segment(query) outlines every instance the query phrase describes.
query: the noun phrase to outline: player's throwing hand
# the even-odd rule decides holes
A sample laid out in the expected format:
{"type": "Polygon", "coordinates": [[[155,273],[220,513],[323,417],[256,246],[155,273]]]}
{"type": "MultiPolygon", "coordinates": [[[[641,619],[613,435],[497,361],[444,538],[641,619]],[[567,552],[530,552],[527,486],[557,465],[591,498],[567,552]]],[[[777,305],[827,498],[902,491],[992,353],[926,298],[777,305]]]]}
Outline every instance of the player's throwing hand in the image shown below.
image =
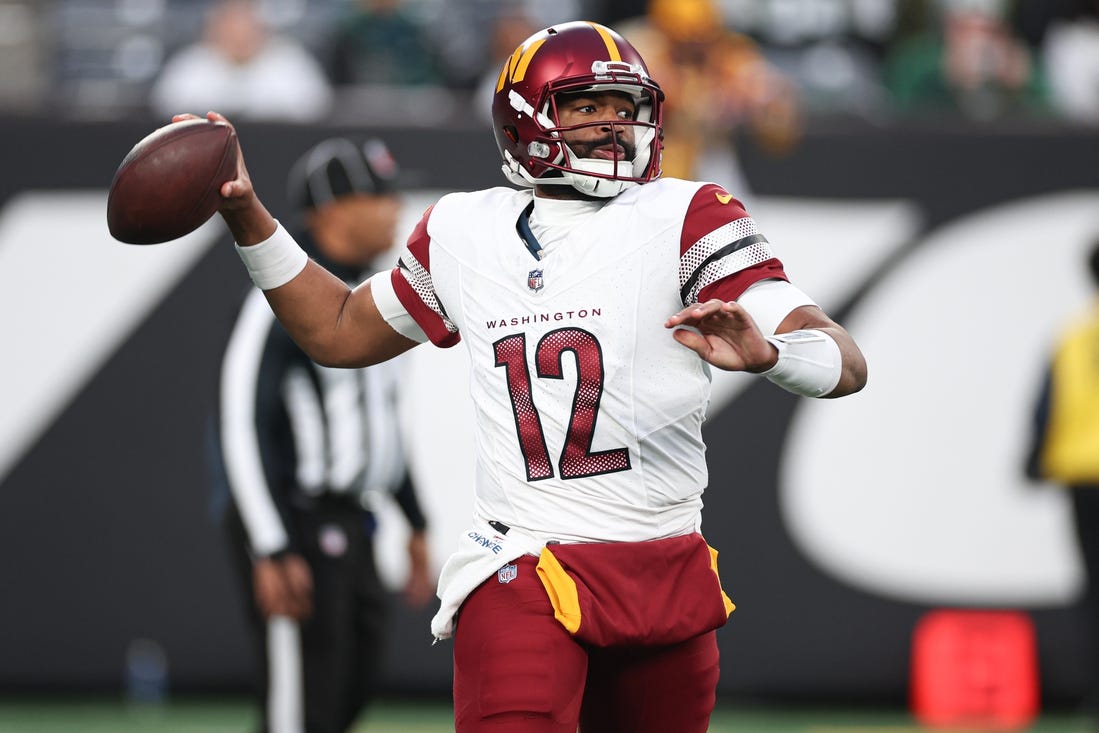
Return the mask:
{"type": "MultiPolygon", "coordinates": [[[[220,191],[222,198],[219,211],[233,235],[235,242],[241,246],[250,246],[265,240],[273,234],[277,225],[275,221],[256,195],[238,143],[237,150],[237,174],[236,178],[223,184],[220,191]]],[[[206,114],[205,118],[213,122],[232,125],[228,119],[219,113],[211,111],[206,114]]],[[[186,113],[173,116],[173,122],[200,118],[193,114],[186,113]]]]}
{"type": "MultiPolygon", "coordinates": [[[[251,183],[239,152],[239,145],[237,151],[237,177],[233,180],[227,181],[222,185],[221,192],[223,198],[238,198],[244,195],[252,193],[251,183]]],[[[232,126],[228,119],[216,112],[208,112],[205,119],[214,122],[232,126]]],[[[190,113],[183,113],[172,117],[173,123],[189,120],[203,119],[198,116],[190,113]]]]}

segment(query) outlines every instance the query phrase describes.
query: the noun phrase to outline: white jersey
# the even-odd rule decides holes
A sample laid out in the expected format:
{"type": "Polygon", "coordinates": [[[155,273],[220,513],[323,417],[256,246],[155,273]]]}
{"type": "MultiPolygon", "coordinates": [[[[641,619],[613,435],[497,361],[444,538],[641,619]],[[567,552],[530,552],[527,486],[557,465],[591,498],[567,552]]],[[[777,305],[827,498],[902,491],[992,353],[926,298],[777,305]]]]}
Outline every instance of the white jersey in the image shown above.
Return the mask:
{"type": "Polygon", "coordinates": [[[738,201],[714,185],[666,178],[622,192],[540,253],[525,223],[533,193],[503,188],[445,196],[423,216],[389,281],[397,300],[430,340],[442,347],[465,343],[471,362],[471,394],[476,414],[476,514],[549,541],[644,541],[698,531],[707,472],[701,430],[710,391],[708,364],[673,339],[663,322],[683,306],[711,296],[732,301],[753,283],[770,278],[785,279],[781,265],[738,201]]]}

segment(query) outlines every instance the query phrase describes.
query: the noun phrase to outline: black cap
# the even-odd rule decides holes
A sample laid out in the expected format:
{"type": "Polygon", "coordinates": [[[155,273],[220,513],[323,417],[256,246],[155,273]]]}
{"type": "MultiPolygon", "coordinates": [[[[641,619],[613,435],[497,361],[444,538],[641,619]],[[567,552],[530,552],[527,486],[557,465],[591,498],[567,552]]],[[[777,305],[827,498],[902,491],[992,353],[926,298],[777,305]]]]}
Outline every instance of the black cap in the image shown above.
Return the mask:
{"type": "Polygon", "coordinates": [[[310,148],[293,166],[289,179],[289,198],[292,203],[303,208],[313,208],[350,194],[387,195],[396,192],[399,172],[397,164],[385,143],[377,138],[370,139],[359,145],[346,138],[339,137],[325,140],[310,148]]]}

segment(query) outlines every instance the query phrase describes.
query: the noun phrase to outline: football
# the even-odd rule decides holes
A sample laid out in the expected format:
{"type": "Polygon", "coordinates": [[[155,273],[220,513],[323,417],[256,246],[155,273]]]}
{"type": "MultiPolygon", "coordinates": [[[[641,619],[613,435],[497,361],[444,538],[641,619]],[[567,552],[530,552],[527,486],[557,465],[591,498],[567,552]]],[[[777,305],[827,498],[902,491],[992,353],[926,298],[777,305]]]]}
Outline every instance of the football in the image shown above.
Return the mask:
{"type": "Polygon", "coordinates": [[[176,122],[157,129],[136,144],[124,158],[116,172],[109,191],[107,214],[109,231],[116,240],[131,244],[156,244],[176,239],[195,230],[213,216],[220,202],[220,186],[236,176],[237,146],[235,133],[230,125],[198,119],[176,122]]]}

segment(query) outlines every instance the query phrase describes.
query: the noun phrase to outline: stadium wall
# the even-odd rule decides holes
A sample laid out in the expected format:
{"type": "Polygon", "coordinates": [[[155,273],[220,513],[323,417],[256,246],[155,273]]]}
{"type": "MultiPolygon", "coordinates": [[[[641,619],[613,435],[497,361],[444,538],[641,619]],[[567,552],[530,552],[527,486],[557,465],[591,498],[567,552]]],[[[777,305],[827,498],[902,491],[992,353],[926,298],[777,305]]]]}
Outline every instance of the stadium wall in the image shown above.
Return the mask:
{"type": "MultiPolygon", "coordinates": [[[[1083,584],[1064,495],[1021,479],[1030,407],[1047,350],[1061,321],[1088,301],[1082,254],[1099,234],[1099,150],[1093,130],[1057,127],[858,126],[812,129],[794,151],[775,159],[744,143],[740,158],[752,191],[740,192],[797,282],[846,323],[868,355],[871,385],[861,394],[840,402],[798,400],[753,377],[718,374],[708,424],[711,478],[703,530],[720,555],[721,578],[739,608],[721,633],[723,694],[753,698],[895,702],[905,699],[912,628],[925,611],[946,607],[1020,609],[1035,620],[1045,700],[1068,702],[1082,693],[1086,660],[1076,605],[1083,584]]],[[[250,674],[239,593],[231,581],[204,462],[204,436],[215,390],[218,360],[247,280],[217,221],[179,242],[146,249],[112,242],[103,217],[110,178],[129,147],[159,123],[0,118],[0,311],[4,337],[0,446],[0,691],[111,691],[122,683],[126,648],[136,639],[151,639],[166,652],[173,691],[239,691],[250,674]]],[[[441,564],[468,514],[471,464],[463,353],[421,347],[410,354],[404,420],[417,428],[411,456],[432,524],[432,551],[441,564]]],[[[495,147],[485,130],[371,129],[387,138],[411,175],[406,229],[439,193],[501,184],[495,147]]],[[[430,645],[429,610],[395,613],[387,684],[393,691],[447,693],[450,683],[450,645],[430,645]]],[[[282,177],[299,150],[321,137],[348,129],[243,124],[240,130],[253,179],[277,215],[289,221],[282,177]]],[[[393,585],[401,575],[400,522],[385,521],[382,570],[393,585]]]]}

